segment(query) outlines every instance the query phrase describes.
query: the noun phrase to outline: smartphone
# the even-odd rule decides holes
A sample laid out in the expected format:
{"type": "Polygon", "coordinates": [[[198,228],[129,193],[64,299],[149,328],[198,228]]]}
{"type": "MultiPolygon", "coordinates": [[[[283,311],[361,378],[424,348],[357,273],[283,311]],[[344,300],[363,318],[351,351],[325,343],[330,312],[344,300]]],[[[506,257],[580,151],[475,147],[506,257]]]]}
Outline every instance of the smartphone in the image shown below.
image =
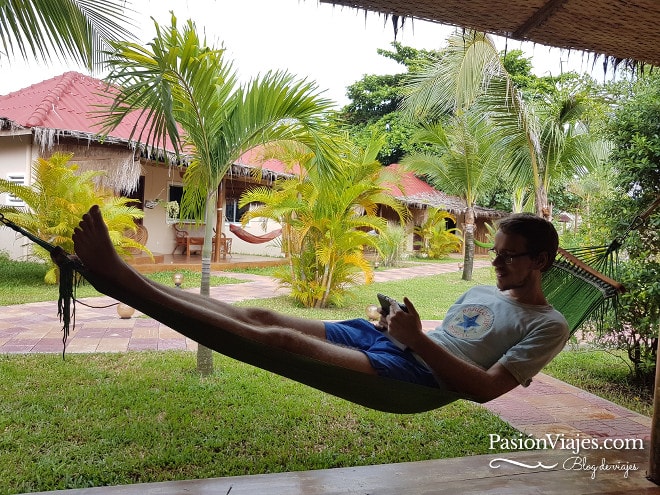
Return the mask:
{"type": "MultiPolygon", "coordinates": [[[[376,294],[381,307],[381,314],[385,315],[389,314],[390,310],[390,305],[395,301],[390,297],[380,293],[376,294]]],[[[408,312],[408,308],[402,303],[397,303],[402,311],[408,312]]]]}

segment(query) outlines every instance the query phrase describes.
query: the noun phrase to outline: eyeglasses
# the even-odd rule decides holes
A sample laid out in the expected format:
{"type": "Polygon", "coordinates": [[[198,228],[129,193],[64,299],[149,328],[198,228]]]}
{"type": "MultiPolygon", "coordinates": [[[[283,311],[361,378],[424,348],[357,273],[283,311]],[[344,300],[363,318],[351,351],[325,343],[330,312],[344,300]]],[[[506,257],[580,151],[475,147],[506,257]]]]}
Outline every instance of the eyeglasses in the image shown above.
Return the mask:
{"type": "Polygon", "coordinates": [[[493,248],[488,250],[491,261],[494,262],[497,258],[502,259],[503,262],[508,265],[512,264],[514,259],[519,257],[526,256],[532,254],[528,252],[513,254],[505,254],[499,253],[493,248]]]}

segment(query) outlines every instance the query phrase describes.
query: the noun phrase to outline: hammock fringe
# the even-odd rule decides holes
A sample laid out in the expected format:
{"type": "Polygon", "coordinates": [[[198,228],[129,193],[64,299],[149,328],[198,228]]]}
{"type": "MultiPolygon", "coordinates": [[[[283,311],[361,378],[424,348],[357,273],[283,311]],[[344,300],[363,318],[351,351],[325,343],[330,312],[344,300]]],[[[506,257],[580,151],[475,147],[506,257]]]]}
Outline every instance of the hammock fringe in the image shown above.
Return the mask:
{"type": "MultiPolygon", "coordinates": [[[[83,267],[76,264],[71,260],[58,264],[59,270],[59,281],[58,316],[62,325],[63,338],[62,336],[63,348],[62,355],[64,359],[66,348],[66,343],[71,329],[75,329],[75,282],[77,269],[81,269],[83,267]]],[[[12,229],[26,237],[44,249],[52,255],[58,251],[62,253],[62,258],[65,258],[67,253],[59,246],[55,246],[24,229],[5,217],[1,212],[0,215],[0,222],[6,226],[12,229]]]]}
{"type": "MultiPolygon", "coordinates": [[[[616,312],[619,294],[625,292],[625,287],[620,283],[601,273],[577,257],[575,252],[571,253],[561,247],[552,266],[543,276],[542,285],[546,297],[557,310],[562,313],[568,322],[571,335],[589,318],[593,318],[598,328],[602,327],[606,313],[611,310],[616,312]]],[[[584,248],[582,252],[590,255],[597,251],[593,248],[584,248]]],[[[607,250],[601,248],[599,258],[607,250]]],[[[605,256],[611,259],[610,255],[605,256]]]]}
{"type": "Polygon", "coordinates": [[[66,346],[71,327],[75,330],[75,271],[72,263],[67,263],[59,266],[59,283],[58,316],[63,325],[62,330],[63,334],[62,339],[63,346],[62,357],[65,358],[66,346]]]}

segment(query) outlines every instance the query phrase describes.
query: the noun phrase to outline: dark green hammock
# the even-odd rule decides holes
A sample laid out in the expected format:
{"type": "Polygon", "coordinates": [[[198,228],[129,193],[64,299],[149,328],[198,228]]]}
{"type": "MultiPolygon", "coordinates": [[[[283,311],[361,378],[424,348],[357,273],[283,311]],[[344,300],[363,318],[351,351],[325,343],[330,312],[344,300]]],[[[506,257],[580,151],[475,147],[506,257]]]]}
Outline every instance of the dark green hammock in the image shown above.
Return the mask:
{"type": "MultiPolygon", "coordinates": [[[[417,413],[435,409],[460,399],[473,400],[467,396],[440,389],[358,372],[287,351],[277,350],[264,344],[228,333],[222,339],[222,347],[213,350],[238,360],[272,372],[360,405],[385,412],[398,413],[417,413]]],[[[593,269],[568,252],[561,249],[552,267],[543,277],[543,287],[549,302],[568,319],[571,334],[589,317],[611,303],[622,288],[619,284],[593,269]]],[[[58,304],[58,313],[63,323],[63,338],[65,346],[71,320],[75,325],[75,313],[72,307],[74,270],[82,268],[71,265],[60,267],[60,298],[58,304]]],[[[0,222],[21,233],[51,253],[55,247],[19,227],[0,214],[0,222]]]]}
{"type": "Polygon", "coordinates": [[[618,251],[629,234],[640,227],[660,205],[660,196],[658,196],[640,213],[631,220],[622,234],[607,245],[582,247],[565,250],[560,248],[552,268],[544,274],[543,289],[547,298],[566,318],[572,333],[588,319],[594,321],[596,328],[602,323],[604,315],[609,311],[616,312],[618,294],[624,291],[624,287],[613,279],[617,273],[618,251]]]}

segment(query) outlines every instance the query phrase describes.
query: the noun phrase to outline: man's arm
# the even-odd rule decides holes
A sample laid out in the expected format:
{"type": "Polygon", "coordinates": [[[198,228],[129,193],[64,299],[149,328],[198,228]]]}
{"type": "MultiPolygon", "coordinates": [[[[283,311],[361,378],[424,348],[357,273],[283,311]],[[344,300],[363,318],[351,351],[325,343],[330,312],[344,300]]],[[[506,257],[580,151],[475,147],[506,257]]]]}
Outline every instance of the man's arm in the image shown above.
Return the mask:
{"type": "Polygon", "coordinates": [[[421,320],[415,308],[408,299],[403,298],[409,313],[402,312],[396,305],[392,305],[388,319],[389,332],[391,336],[408,347],[425,361],[437,377],[453,391],[466,395],[479,402],[486,402],[496,398],[513,389],[519,384],[515,377],[500,363],[496,363],[488,369],[484,370],[453,355],[440,345],[428,337],[422,330],[421,320]]]}

